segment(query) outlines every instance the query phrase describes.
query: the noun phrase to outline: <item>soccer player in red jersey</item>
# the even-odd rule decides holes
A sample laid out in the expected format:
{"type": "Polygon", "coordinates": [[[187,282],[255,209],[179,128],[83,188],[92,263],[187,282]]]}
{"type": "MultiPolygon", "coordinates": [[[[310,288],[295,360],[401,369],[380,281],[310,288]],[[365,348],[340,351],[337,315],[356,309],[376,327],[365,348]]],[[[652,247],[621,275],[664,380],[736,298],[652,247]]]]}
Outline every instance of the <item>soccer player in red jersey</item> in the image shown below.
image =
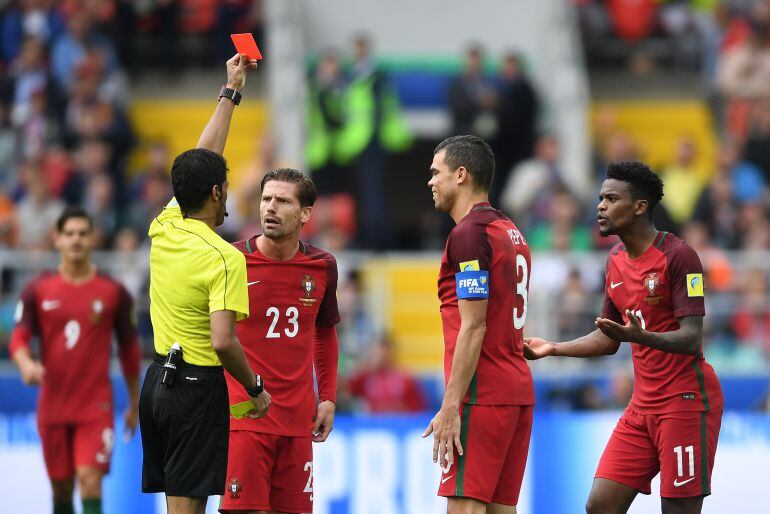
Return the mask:
{"type": "Polygon", "coordinates": [[[438,279],[438,290],[445,345],[444,363],[446,388],[441,408],[422,436],[434,435],[433,459],[440,462],[442,474],[438,495],[448,497],[448,513],[515,513],[527,458],[533,415],[534,391],[531,373],[523,355],[523,328],[526,320],[528,287],[531,267],[530,252],[526,240],[511,220],[488,204],[488,192],[494,171],[494,156],[488,144],[476,136],[455,136],[445,140],[435,149],[429,182],[436,209],[449,214],[457,224],[448,237],[438,279]]]}
{"type": "MultiPolygon", "coordinates": [[[[279,169],[267,173],[262,181],[260,210],[262,234],[234,244],[245,254],[251,317],[236,324],[236,331],[252,367],[260,370],[266,387],[270,390],[272,403],[266,417],[261,419],[231,418],[226,491],[220,508],[221,512],[255,512],[306,513],[312,511],[313,491],[312,442],[324,442],[332,429],[336,402],[338,344],[335,325],[340,321],[336,299],[337,265],[333,256],[300,240],[299,235],[302,227],[310,218],[317,193],[312,181],[299,170],[279,169]],[[314,369],[318,384],[318,402],[314,391],[313,375],[314,369]]],[[[249,400],[242,388],[228,373],[227,380],[231,405],[249,400]]]]}
{"type": "Polygon", "coordinates": [[[92,218],[80,207],[67,207],[57,222],[56,246],[62,258],[57,272],[44,272],[26,286],[16,311],[16,325],[11,337],[10,352],[25,384],[41,386],[37,412],[37,421],[46,466],[53,489],[54,514],[74,514],[72,497],[75,477],[78,483],[84,514],[101,514],[101,479],[109,470],[112,449],[115,442],[113,404],[109,367],[113,331],[117,334],[118,353],[129,395],[129,406],[125,413],[125,425],[132,434],[136,428],[138,408],[138,378],[140,355],[131,297],[122,285],[97,270],[91,260],[92,218]],[[35,336],[40,340],[41,361],[32,358],[29,343],[35,336]]]}
{"type": "Polygon", "coordinates": [[[703,268],[696,252],[682,240],[672,234],[656,230],[652,220],[654,209],[663,196],[663,182],[645,165],[637,161],[610,164],[600,191],[597,217],[601,236],[618,235],[621,242],[612,248],[607,262],[604,305],[594,332],[573,341],[557,344],[535,338],[526,340],[525,355],[532,359],[550,356],[590,357],[616,353],[621,342],[631,342],[635,379],[634,392],[630,403],[617,425],[600,460],[586,508],[588,513],[626,513],[637,493],[650,494],[652,477],[661,474],[662,513],[700,513],[704,497],[711,493],[710,480],[721,422],[723,403],[721,388],[714,370],[704,359],[702,349],[704,306],[703,268]]]}

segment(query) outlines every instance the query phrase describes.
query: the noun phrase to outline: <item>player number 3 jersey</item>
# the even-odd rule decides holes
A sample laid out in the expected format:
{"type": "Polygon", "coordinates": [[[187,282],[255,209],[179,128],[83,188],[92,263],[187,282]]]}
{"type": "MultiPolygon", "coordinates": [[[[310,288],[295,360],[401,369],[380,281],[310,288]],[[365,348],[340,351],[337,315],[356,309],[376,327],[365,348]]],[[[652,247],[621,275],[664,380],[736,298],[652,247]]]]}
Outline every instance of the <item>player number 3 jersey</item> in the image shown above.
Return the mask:
{"type": "MultiPolygon", "coordinates": [[[[626,309],[632,312],[641,320],[643,329],[655,332],[669,332],[679,329],[678,317],[705,316],[703,270],[698,254],[682,240],[670,233],[660,232],[650,247],[639,258],[631,259],[622,243],[611,249],[606,272],[606,294],[601,316],[623,324],[627,323],[626,309]]],[[[635,385],[630,407],[640,414],[650,414],[683,411],[705,411],[723,406],[721,387],[713,368],[706,362],[701,350],[695,355],[669,353],[631,342],[635,379],[635,385]]]]}
{"type": "Polygon", "coordinates": [[[531,372],[523,356],[523,329],[527,315],[528,290],[531,267],[530,252],[525,239],[511,220],[487,203],[478,203],[454,228],[448,238],[439,273],[438,290],[445,345],[444,361],[445,381],[449,381],[453,357],[461,322],[458,305],[459,300],[475,300],[488,299],[485,336],[476,370],[463,403],[482,405],[534,405],[534,393],[531,372]]]}

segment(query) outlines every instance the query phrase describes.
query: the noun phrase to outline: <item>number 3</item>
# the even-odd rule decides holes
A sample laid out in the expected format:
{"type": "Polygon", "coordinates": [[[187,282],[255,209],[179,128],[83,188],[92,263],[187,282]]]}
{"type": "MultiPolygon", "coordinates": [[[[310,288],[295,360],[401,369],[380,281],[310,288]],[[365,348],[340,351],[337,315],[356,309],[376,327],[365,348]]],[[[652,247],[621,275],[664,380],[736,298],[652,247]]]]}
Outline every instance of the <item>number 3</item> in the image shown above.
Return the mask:
{"type": "Polygon", "coordinates": [[[520,277],[520,281],[516,283],[516,294],[522,297],[523,305],[521,315],[519,315],[518,309],[514,308],[514,328],[519,330],[523,328],[526,321],[528,297],[527,283],[528,279],[528,266],[525,256],[521,254],[516,254],[516,272],[520,277]]]}

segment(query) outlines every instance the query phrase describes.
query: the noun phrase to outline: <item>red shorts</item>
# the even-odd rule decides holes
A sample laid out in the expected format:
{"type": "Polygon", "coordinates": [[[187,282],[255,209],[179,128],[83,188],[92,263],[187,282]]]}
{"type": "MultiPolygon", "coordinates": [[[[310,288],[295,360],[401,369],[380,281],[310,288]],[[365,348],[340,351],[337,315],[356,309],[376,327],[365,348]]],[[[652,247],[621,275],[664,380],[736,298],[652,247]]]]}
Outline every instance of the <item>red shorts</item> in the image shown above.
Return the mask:
{"type": "Polygon", "coordinates": [[[486,503],[494,503],[513,506],[517,504],[527,459],[533,416],[533,406],[484,406],[463,404],[460,409],[461,419],[461,441],[464,452],[464,456],[459,456],[456,448],[454,454],[454,466],[442,470],[442,477],[438,492],[438,496],[473,498],[486,503]]]}
{"type": "Polygon", "coordinates": [[[109,470],[112,451],[115,441],[112,415],[99,420],[75,424],[38,424],[38,428],[43,450],[44,459],[50,480],[64,480],[74,477],[76,468],[83,467],[94,467],[100,469],[106,474],[109,470]]]}
{"type": "Polygon", "coordinates": [[[721,423],[722,408],[704,412],[677,412],[643,415],[627,408],[617,425],[601,457],[595,477],[609,479],[629,486],[645,494],[651,494],[651,480],[660,472],[661,478],[660,495],[665,498],[683,498],[710,495],[710,482],[721,423]]]}
{"type": "Polygon", "coordinates": [[[289,513],[305,513],[312,512],[313,491],[312,458],[312,439],[308,437],[292,437],[240,430],[230,431],[226,485],[220,508],[221,512],[262,510],[289,513]]]}

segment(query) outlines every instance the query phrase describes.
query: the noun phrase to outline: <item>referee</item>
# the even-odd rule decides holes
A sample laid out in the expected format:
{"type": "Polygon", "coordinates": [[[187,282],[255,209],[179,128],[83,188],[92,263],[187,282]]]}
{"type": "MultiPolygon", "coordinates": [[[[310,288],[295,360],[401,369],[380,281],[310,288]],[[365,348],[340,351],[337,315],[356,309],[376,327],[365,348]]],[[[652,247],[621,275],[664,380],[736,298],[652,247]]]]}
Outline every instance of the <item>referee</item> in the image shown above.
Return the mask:
{"type": "Polygon", "coordinates": [[[195,149],[180,154],[174,161],[171,174],[174,197],[150,227],[151,246],[150,263],[150,313],[154,331],[155,359],[147,370],[140,397],[140,423],[143,447],[142,491],[148,493],[165,492],[169,514],[203,514],[208,496],[224,493],[228,447],[229,416],[228,395],[222,366],[242,384],[254,404],[251,417],[263,417],[271,401],[260,378],[254,374],[235,335],[235,322],[249,315],[245,259],[243,254],[216,234],[213,229],[224,222],[228,186],[226,162],[222,156],[234,107],[239,103],[248,70],[257,66],[244,55],[236,55],[227,62],[227,85],[222,88],[218,104],[195,149]],[[176,362],[176,368],[163,365],[176,362]]]}

